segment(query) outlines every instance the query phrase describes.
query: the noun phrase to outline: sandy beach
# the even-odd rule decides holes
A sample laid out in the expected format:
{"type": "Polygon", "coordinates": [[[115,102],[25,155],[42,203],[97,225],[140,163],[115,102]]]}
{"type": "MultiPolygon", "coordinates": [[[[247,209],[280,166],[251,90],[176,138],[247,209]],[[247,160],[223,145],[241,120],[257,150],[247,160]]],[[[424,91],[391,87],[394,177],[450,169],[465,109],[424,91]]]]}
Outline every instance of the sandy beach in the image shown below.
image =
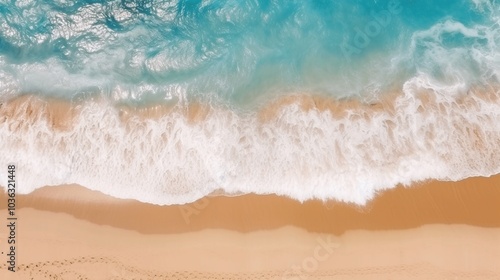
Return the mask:
{"type": "MultiPolygon", "coordinates": [[[[45,187],[27,195],[18,196],[17,273],[7,272],[5,260],[1,267],[2,279],[498,279],[500,275],[500,175],[490,178],[473,178],[458,182],[430,182],[409,188],[399,187],[381,194],[366,207],[362,207],[332,202],[310,201],[302,203],[283,197],[247,195],[235,197],[208,197],[194,203],[180,206],[157,206],[130,200],[118,200],[76,185],[45,187]]],[[[0,220],[6,220],[6,204],[2,203],[0,220]]],[[[0,200],[7,201],[4,194],[0,200]]],[[[7,234],[3,227],[2,236],[7,234]]]]}

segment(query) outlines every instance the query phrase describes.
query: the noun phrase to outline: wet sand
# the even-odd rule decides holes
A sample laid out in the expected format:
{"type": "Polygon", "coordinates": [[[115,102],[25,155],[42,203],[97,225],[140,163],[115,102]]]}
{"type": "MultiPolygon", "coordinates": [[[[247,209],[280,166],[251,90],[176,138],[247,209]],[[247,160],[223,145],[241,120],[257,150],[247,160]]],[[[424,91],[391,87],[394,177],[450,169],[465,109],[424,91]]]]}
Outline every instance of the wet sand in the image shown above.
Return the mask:
{"type": "MultiPolygon", "coordinates": [[[[333,202],[309,201],[302,203],[283,197],[248,195],[236,197],[208,197],[194,203],[180,206],[157,206],[130,200],[120,200],[77,186],[58,186],[42,188],[28,195],[18,195],[18,271],[14,273],[6,272],[6,263],[2,261],[2,279],[101,279],[228,279],[498,279],[500,272],[500,175],[489,178],[473,178],[458,182],[428,182],[409,188],[401,187],[382,193],[367,206],[362,207],[333,202]]],[[[5,203],[2,203],[0,220],[6,221],[5,203]]],[[[7,201],[4,194],[0,201],[7,201]]],[[[4,228],[1,236],[7,235],[4,228]]]]}
{"type": "Polygon", "coordinates": [[[310,200],[303,203],[284,197],[272,195],[263,196],[255,195],[247,195],[231,197],[217,196],[204,198],[193,203],[184,205],[160,206],[129,200],[116,199],[75,185],[48,187],[36,190],[32,194],[19,196],[19,207],[46,211],[67,213],[76,218],[100,225],[108,225],[145,234],[167,234],[197,231],[209,228],[224,229],[245,233],[257,230],[269,230],[291,225],[312,232],[330,233],[338,235],[350,230],[390,230],[415,228],[427,224],[465,224],[483,227],[500,227],[500,175],[487,178],[481,177],[468,179],[458,182],[434,182],[423,183],[410,187],[400,187],[385,191],[364,207],[331,201],[310,200]]]}

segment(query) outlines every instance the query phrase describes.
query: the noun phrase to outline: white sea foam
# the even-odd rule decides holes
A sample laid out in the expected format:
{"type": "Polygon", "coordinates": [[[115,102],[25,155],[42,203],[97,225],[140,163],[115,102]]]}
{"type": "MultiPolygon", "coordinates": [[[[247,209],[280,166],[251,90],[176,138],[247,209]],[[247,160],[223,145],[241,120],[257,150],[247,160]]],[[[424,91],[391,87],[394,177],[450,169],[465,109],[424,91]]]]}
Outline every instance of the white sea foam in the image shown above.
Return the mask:
{"type": "Polygon", "coordinates": [[[480,25],[466,26],[459,22],[451,20],[447,20],[436,24],[429,29],[418,31],[412,34],[409,50],[406,55],[402,56],[403,64],[412,64],[416,66],[417,71],[425,73],[438,73],[442,78],[450,83],[468,83],[467,84],[480,82],[487,83],[493,81],[500,82],[500,55],[498,51],[500,48],[500,26],[492,26],[480,25]],[[455,47],[453,44],[460,40],[464,41],[455,47]]]}
{"type": "MultiPolygon", "coordinates": [[[[54,131],[41,115],[32,125],[22,115],[4,120],[0,125],[0,165],[5,166],[12,161],[18,165],[18,193],[28,193],[42,186],[75,183],[120,198],[131,198],[154,204],[178,204],[190,202],[219,189],[229,193],[248,193],[285,195],[301,201],[309,199],[332,199],[363,204],[381,190],[426,179],[457,180],[472,176],[489,176],[500,172],[500,122],[500,105],[495,95],[469,93],[466,97],[452,96],[441,88],[434,87],[429,77],[421,76],[407,82],[403,93],[393,100],[395,112],[383,111],[367,114],[352,108],[345,117],[333,116],[330,111],[302,110],[298,104],[283,105],[275,117],[261,123],[255,114],[245,114],[223,109],[212,109],[204,120],[189,123],[181,109],[159,119],[142,121],[135,117],[125,123],[121,121],[116,107],[102,103],[89,103],[83,106],[75,121],[67,131],[54,131]],[[419,93],[433,88],[437,90],[424,102],[419,93]]],[[[1,184],[6,185],[6,170],[0,170],[1,184]]]]}

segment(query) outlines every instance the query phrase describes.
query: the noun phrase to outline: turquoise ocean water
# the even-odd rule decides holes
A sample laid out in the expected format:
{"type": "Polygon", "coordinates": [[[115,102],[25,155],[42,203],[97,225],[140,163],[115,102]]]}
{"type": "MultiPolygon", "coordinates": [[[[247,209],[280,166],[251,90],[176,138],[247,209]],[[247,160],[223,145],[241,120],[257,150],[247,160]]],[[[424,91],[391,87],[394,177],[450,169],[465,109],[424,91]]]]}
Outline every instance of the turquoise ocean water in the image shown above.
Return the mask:
{"type": "Polygon", "coordinates": [[[494,1],[451,0],[427,1],[220,1],[1,1],[0,6],[0,65],[2,94],[26,92],[68,98],[98,92],[112,99],[135,102],[168,100],[182,96],[211,97],[238,104],[254,101],[256,95],[266,95],[294,91],[313,91],[342,97],[382,91],[395,83],[401,83],[418,74],[426,74],[444,83],[463,81],[469,83],[498,81],[498,14],[499,4],[494,1]]]}
{"type": "Polygon", "coordinates": [[[2,162],[17,162],[25,173],[22,192],[28,192],[47,184],[78,183],[114,196],[161,204],[186,203],[218,189],[231,193],[251,192],[287,195],[300,200],[318,198],[364,203],[379,190],[430,178],[452,180],[478,175],[488,176],[500,172],[500,157],[494,153],[500,144],[500,107],[498,103],[471,96],[471,104],[458,107],[456,99],[472,95],[472,88],[493,88],[493,99],[497,98],[500,78],[500,3],[495,0],[390,0],[289,1],[283,0],[214,0],[142,1],[0,0],[0,99],[4,102],[23,94],[82,101],[99,95],[106,103],[83,106],[82,114],[69,132],[53,132],[41,121],[20,132],[12,129],[13,118],[0,122],[0,153],[2,162]],[[366,102],[397,91],[396,113],[382,112],[365,121],[350,116],[339,119],[320,111],[303,112],[291,105],[280,111],[278,120],[260,124],[255,112],[278,98],[290,95],[318,95],[341,101],[351,97],[366,102]],[[115,104],[141,105],[174,104],[188,107],[194,101],[230,109],[211,112],[204,122],[192,125],[180,115],[170,115],[158,120],[144,123],[132,132],[124,128],[116,114],[115,104]],[[420,112],[416,93],[430,90],[437,105],[420,112]],[[470,140],[471,130],[478,131],[483,151],[473,151],[479,140],[470,140]]]}

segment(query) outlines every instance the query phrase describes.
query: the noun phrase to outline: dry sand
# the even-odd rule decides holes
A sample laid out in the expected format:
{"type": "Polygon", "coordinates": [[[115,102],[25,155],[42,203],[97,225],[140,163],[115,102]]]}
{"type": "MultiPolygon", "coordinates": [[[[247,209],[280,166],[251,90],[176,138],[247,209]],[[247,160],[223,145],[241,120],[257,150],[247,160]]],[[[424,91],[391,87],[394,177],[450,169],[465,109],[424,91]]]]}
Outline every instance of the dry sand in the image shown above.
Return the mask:
{"type": "MultiPolygon", "coordinates": [[[[409,188],[400,187],[381,194],[365,208],[331,202],[309,201],[302,204],[284,197],[247,195],[236,197],[209,197],[192,204],[181,206],[156,206],[135,201],[120,200],[77,186],[59,186],[42,188],[28,195],[18,196],[17,261],[17,273],[6,272],[5,256],[1,262],[0,279],[500,279],[500,176],[489,178],[473,178],[456,183],[432,182],[409,188]]],[[[5,203],[1,203],[0,221],[6,221],[5,203]]],[[[2,227],[1,235],[6,237],[5,227],[2,227]]],[[[3,241],[1,251],[7,250],[3,241]]],[[[0,201],[6,201],[6,196],[1,196],[0,201]]]]}

